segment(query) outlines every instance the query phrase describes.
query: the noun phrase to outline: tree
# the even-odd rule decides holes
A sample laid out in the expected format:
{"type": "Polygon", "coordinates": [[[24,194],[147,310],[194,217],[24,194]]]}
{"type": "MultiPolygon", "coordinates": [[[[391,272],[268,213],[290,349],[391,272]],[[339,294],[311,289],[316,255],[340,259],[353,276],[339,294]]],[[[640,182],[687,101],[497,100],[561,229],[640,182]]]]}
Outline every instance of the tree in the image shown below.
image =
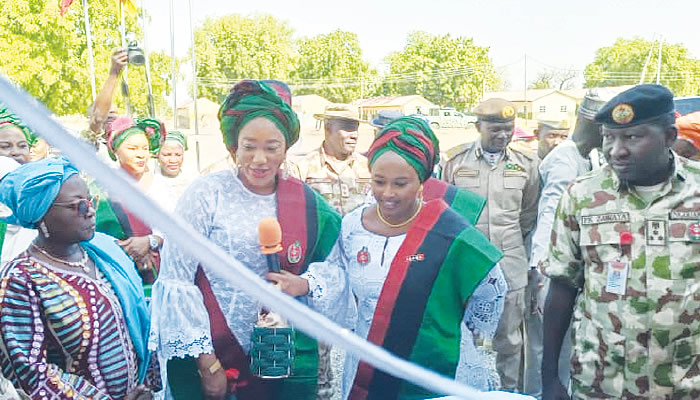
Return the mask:
{"type": "Polygon", "coordinates": [[[391,77],[384,82],[379,92],[405,95],[418,94],[439,105],[455,107],[461,109],[475,105],[481,99],[483,91],[496,87],[499,82],[489,55],[489,48],[475,45],[472,38],[458,37],[454,38],[449,34],[441,36],[433,35],[423,32],[411,32],[408,37],[407,43],[403,51],[392,53],[388,58],[391,77]]]}
{"type": "MultiPolygon", "coordinates": [[[[74,114],[85,114],[92,100],[90,83],[86,37],[80,1],[70,7],[64,17],[60,16],[59,1],[31,0],[0,1],[0,54],[0,68],[9,78],[45,104],[50,110],[59,115],[74,114]]],[[[98,91],[108,72],[112,50],[121,44],[118,28],[119,24],[114,0],[89,0],[89,4],[98,91]]],[[[146,115],[145,79],[142,67],[131,67],[128,72],[134,110],[139,114],[146,115]]],[[[161,68],[163,64],[169,65],[169,57],[162,55],[152,55],[154,97],[157,106],[166,102],[162,96],[166,84],[160,76],[166,71],[161,68]],[[160,61],[161,57],[167,58],[167,64],[160,61]]],[[[127,30],[139,34],[135,16],[126,16],[127,30]]],[[[119,111],[124,111],[122,97],[118,95],[115,103],[119,111]]]]}
{"type": "MultiPolygon", "coordinates": [[[[585,67],[586,87],[597,87],[639,84],[647,58],[651,54],[650,61],[646,69],[645,83],[655,82],[658,63],[658,43],[653,43],[641,38],[625,39],[619,37],[612,46],[604,47],[597,50],[594,61],[585,67]]],[[[700,61],[690,58],[687,48],[680,44],[668,44],[664,43],[662,48],[661,67],[661,78],[660,83],[670,88],[677,96],[696,95],[700,93],[700,61]]]]}
{"type": "Polygon", "coordinates": [[[551,69],[545,70],[539,72],[535,80],[530,83],[529,88],[532,89],[552,89],[565,90],[573,88],[575,79],[577,75],[577,71],[573,69],[551,69]]]}
{"type": "Polygon", "coordinates": [[[236,81],[244,78],[257,79],[273,79],[286,80],[294,68],[295,52],[292,36],[293,30],[284,22],[279,21],[271,16],[258,16],[248,17],[237,15],[230,15],[217,18],[208,18],[195,32],[195,45],[197,61],[197,76],[200,80],[201,95],[220,103],[236,81]]]}
{"type": "Polygon", "coordinates": [[[299,58],[296,69],[293,74],[293,78],[299,80],[294,94],[306,94],[315,93],[335,102],[348,102],[359,98],[366,94],[365,88],[368,81],[376,76],[376,71],[370,69],[369,64],[362,59],[362,53],[356,33],[337,30],[331,33],[318,35],[312,38],[305,38],[298,41],[297,45],[299,58]],[[308,83],[302,80],[317,80],[308,83]]]}

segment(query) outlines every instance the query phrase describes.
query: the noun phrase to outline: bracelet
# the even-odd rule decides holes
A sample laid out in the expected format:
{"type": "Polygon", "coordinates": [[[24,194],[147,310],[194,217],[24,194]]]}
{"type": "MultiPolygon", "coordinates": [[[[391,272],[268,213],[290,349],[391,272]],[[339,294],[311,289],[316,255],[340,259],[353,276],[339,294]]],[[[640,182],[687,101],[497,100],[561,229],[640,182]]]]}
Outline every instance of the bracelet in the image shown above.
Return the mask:
{"type": "Polygon", "coordinates": [[[223,368],[222,365],[218,359],[217,358],[213,364],[208,368],[209,373],[213,375],[214,374],[223,368]]]}

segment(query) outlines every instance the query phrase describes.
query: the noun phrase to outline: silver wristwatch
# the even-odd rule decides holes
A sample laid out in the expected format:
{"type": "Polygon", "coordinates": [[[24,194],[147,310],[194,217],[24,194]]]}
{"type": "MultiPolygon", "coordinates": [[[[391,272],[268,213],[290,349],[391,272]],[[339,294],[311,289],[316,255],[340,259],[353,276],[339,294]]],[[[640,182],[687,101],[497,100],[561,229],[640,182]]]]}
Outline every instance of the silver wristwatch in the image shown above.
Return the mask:
{"type": "Polygon", "coordinates": [[[156,236],[152,234],[149,234],[148,237],[149,242],[149,246],[152,251],[155,251],[159,249],[159,242],[156,236]]]}

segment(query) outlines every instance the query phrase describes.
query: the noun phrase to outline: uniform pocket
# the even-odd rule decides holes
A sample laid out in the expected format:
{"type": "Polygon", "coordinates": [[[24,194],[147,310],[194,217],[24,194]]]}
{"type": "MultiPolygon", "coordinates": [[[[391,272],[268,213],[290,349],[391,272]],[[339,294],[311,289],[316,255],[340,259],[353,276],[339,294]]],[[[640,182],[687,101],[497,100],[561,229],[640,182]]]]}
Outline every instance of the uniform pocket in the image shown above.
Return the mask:
{"type": "Polygon", "coordinates": [[[479,187],[480,183],[479,172],[481,171],[477,170],[460,169],[455,172],[454,177],[455,185],[459,187],[466,187],[464,188],[473,187],[479,187]]]}
{"type": "Polygon", "coordinates": [[[504,175],[503,180],[503,184],[505,189],[512,189],[523,190],[525,186],[527,180],[526,176],[520,175],[516,175],[510,176],[508,175],[504,175]]]}
{"type": "Polygon", "coordinates": [[[591,397],[595,394],[603,394],[616,398],[621,397],[625,380],[624,372],[625,364],[625,337],[617,333],[595,327],[590,321],[582,321],[576,332],[576,345],[574,349],[573,359],[574,365],[580,365],[581,369],[577,375],[573,377],[587,387],[592,389],[592,393],[586,393],[591,397]]]}
{"type": "MultiPolygon", "coordinates": [[[[688,338],[677,340],[674,347],[673,362],[670,372],[669,381],[674,385],[674,398],[687,398],[692,390],[697,390],[700,386],[700,371],[698,349],[700,348],[700,336],[696,335],[688,338]]],[[[663,369],[660,373],[664,373],[663,369]]]]}
{"type": "Polygon", "coordinates": [[[692,241],[690,237],[690,229],[692,224],[697,224],[697,220],[671,220],[669,223],[669,232],[668,236],[669,246],[669,255],[668,262],[665,263],[661,260],[658,268],[655,268],[654,274],[659,277],[667,279],[700,279],[700,243],[692,241]]]}

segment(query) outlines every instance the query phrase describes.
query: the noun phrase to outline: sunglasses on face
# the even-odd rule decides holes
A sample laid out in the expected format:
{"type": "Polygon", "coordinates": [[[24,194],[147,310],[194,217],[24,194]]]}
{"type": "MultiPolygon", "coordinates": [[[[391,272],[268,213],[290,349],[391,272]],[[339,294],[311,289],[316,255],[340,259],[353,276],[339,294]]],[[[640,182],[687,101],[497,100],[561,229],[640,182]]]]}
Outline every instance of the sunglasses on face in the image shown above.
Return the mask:
{"type": "Polygon", "coordinates": [[[76,201],[70,202],[56,202],[52,205],[63,207],[72,208],[76,211],[77,216],[82,217],[86,216],[91,208],[95,208],[94,204],[95,204],[99,201],[99,197],[93,197],[91,196],[86,199],[81,199],[76,201]]]}

